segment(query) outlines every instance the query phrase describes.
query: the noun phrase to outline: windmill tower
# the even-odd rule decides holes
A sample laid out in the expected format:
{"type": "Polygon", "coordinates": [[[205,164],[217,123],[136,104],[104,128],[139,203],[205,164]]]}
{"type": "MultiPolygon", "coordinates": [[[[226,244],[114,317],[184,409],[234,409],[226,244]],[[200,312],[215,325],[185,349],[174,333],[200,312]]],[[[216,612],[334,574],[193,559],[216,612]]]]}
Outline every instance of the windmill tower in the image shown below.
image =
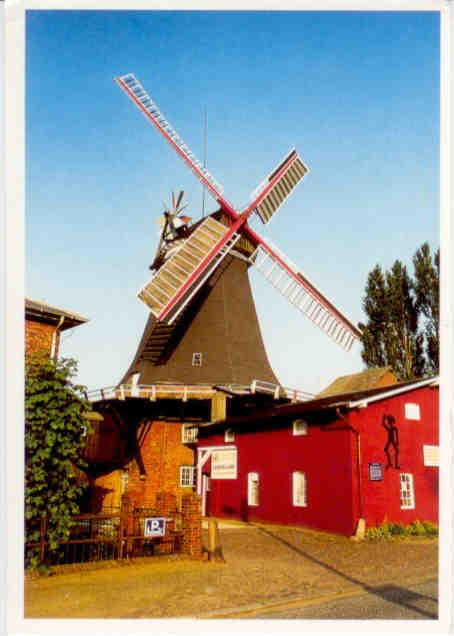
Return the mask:
{"type": "MultiPolygon", "coordinates": [[[[248,258],[252,252],[252,247],[243,239],[208,278],[172,323],[159,322],[151,311],[143,336],[131,365],[121,381],[127,386],[138,374],[138,381],[143,385],[167,383],[225,385],[250,385],[254,378],[277,385],[277,380],[268,362],[259,326],[247,273],[249,267],[248,258]],[[238,329],[238,309],[248,329],[238,329]]],[[[200,221],[188,227],[191,217],[181,216],[183,191],[178,196],[172,195],[172,207],[166,208],[159,220],[162,229],[157,252],[150,267],[154,272],[165,271],[164,265],[179,253],[172,266],[176,272],[177,263],[184,263],[188,239],[194,245],[201,246],[200,221]]],[[[211,217],[210,229],[220,224],[215,218],[227,223],[220,211],[211,217]]],[[[166,280],[169,284],[176,280],[175,275],[169,274],[166,280]]]]}
{"type": "MultiPolygon", "coordinates": [[[[128,74],[114,80],[178,154],[216,201],[219,210],[189,226],[183,224],[179,228],[170,228],[170,238],[163,233],[157,255],[152,266],[152,278],[139,293],[139,298],[150,308],[150,316],[136,354],[122,381],[149,384],[156,382],[206,383],[219,385],[248,384],[257,379],[278,384],[268,361],[260,331],[247,273],[249,266],[255,266],[286,299],[345,350],[349,350],[360,334],[357,328],[276,248],[254,231],[247,222],[254,214],[267,224],[308,171],[294,149],[282,160],[255,191],[251,202],[242,210],[236,209],[224,196],[222,187],[197,158],[170,124],[134,75],[128,74]]],[[[166,216],[164,228],[168,230],[172,219],[180,219],[177,212],[166,216]]],[[[174,202],[174,208],[181,204],[181,196],[174,202]]]]}

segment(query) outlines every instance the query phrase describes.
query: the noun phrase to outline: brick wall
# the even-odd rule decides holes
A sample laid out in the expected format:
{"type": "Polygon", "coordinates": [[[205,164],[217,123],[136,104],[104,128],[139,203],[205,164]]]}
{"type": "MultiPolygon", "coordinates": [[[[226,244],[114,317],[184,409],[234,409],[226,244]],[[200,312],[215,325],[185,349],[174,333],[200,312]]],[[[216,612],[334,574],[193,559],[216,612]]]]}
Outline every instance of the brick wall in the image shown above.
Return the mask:
{"type": "Polygon", "coordinates": [[[44,353],[49,356],[51,355],[52,343],[53,335],[56,330],[55,326],[31,320],[25,320],[25,353],[26,357],[39,353],[44,353]]]}
{"type": "MultiPolygon", "coordinates": [[[[177,505],[180,509],[183,495],[192,491],[190,487],[179,487],[180,465],[194,465],[194,454],[192,448],[181,443],[181,434],[182,424],[174,421],[153,420],[148,426],[140,447],[140,451],[145,473],[141,474],[138,462],[134,458],[123,468],[128,471],[128,483],[126,491],[133,505],[140,507],[155,507],[157,493],[171,493],[176,497],[177,505]]],[[[102,489],[105,489],[105,497],[102,506],[106,507],[119,504],[121,481],[117,475],[122,471],[114,471],[106,475],[97,478],[94,483],[95,489],[99,489],[98,494],[102,495],[102,489]]]]}
{"type": "Polygon", "coordinates": [[[173,493],[177,499],[177,505],[180,506],[182,495],[190,489],[179,487],[179,466],[184,465],[194,465],[193,452],[191,448],[181,443],[181,432],[182,424],[177,422],[168,422],[159,420],[152,422],[143,441],[140,449],[142,459],[146,474],[140,475],[138,464],[134,459],[129,464],[128,494],[137,505],[154,507],[157,492],[173,493]]]}
{"type": "Polygon", "coordinates": [[[193,492],[189,494],[184,494],[182,498],[183,539],[182,542],[182,552],[189,556],[200,558],[202,554],[202,539],[201,516],[201,497],[193,492]]]}

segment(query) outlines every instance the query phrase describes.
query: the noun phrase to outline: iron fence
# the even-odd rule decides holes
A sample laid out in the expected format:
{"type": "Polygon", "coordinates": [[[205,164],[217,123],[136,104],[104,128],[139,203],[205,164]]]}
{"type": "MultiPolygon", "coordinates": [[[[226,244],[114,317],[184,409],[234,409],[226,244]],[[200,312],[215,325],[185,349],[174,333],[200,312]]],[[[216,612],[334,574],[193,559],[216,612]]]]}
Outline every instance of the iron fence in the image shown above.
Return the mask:
{"type": "Polygon", "coordinates": [[[34,521],[32,541],[25,544],[25,560],[26,568],[30,565],[33,556],[37,556],[39,562],[54,565],[121,559],[160,554],[169,554],[181,550],[182,536],[180,515],[165,517],[165,532],[163,536],[145,537],[145,527],[146,519],[160,517],[154,508],[135,508],[134,509],[110,511],[99,514],[83,514],[74,516],[68,539],[59,541],[57,548],[50,550],[47,528],[48,519],[44,516],[37,525],[34,521]]]}

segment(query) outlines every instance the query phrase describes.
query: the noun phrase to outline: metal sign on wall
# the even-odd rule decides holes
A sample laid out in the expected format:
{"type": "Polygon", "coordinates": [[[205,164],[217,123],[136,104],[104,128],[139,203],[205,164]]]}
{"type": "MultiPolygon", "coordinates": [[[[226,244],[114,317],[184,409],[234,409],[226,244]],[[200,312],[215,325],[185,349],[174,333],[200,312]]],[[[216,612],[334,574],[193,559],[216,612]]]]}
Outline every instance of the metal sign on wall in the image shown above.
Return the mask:
{"type": "Polygon", "coordinates": [[[165,525],[166,527],[165,518],[158,517],[160,518],[144,518],[144,537],[160,537],[165,535],[165,525]]]}
{"type": "Polygon", "coordinates": [[[232,450],[223,450],[213,451],[211,459],[211,479],[236,479],[237,475],[237,453],[236,448],[232,450]]]}
{"type": "Polygon", "coordinates": [[[377,463],[369,463],[369,479],[372,481],[382,481],[383,479],[383,467],[381,463],[375,462],[377,463]]]}

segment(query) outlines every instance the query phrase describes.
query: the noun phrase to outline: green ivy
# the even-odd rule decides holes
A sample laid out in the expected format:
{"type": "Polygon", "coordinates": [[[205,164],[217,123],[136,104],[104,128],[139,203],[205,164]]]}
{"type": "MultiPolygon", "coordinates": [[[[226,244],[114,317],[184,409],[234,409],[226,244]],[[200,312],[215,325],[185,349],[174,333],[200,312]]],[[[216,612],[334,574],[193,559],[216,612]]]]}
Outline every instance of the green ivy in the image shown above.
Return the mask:
{"type": "MultiPolygon", "coordinates": [[[[84,430],[90,433],[91,428],[85,416],[91,404],[83,398],[84,387],[72,383],[77,371],[77,363],[71,359],[62,359],[56,362],[38,355],[26,362],[25,401],[25,516],[26,542],[39,542],[41,517],[47,516],[47,528],[46,539],[49,543],[49,552],[55,551],[60,540],[68,538],[73,516],[79,512],[78,503],[84,489],[78,482],[76,475],[77,469],[87,466],[80,456],[85,443],[84,430]]],[[[38,569],[41,565],[37,550],[30,556],[28,565],[38,569]]]]}

